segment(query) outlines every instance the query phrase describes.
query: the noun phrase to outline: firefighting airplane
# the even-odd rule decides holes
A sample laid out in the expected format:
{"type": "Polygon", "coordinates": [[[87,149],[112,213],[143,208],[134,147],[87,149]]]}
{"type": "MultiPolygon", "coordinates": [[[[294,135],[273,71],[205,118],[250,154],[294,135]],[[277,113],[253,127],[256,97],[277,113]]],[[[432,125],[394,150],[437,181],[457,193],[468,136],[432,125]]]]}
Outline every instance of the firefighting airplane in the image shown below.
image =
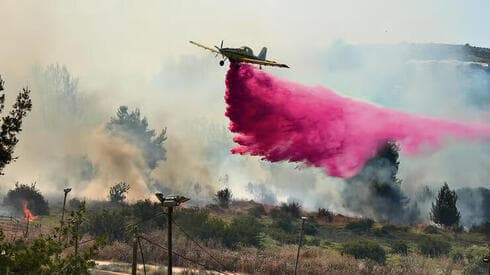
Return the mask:
{"type": "Polygon", "coordinates": [[[267,47],[263,47],[259,54],[260,55],[255,56],[252,49],[250,47],[244,46],[240,48],[223,48],[223,41],[221,41],[220,47],[216,46],[214,48],[208,47],[193,41],[189,41],[190,43],[213,52],[217,55],[221,54],[223,58],[219,63],[222,67],[227,59],[232,63],[236,63],[237,67],[240,62],[256,64],[260,66],[273,66],[277,67],[290,68],[285,64],[281,64],[273,61],[266,60],[267,47]]]}

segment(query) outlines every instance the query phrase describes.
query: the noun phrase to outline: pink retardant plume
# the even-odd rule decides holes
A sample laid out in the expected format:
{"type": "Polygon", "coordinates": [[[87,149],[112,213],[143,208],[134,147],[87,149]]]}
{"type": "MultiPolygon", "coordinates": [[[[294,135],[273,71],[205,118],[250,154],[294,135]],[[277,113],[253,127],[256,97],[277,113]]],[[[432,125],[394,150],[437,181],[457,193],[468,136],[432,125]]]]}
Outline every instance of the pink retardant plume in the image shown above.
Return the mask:
{"type": "Polygon", "coordinates": [[[227,105],[226,115],[230,120],[229,129],[236,134],[233,140],[239,145],[232,149],[232,153],[259,156],[272,162],[284,161],[301,162],[307,165],[324,168],[330,176],[346,178],[356,175],[363,167],[367,160],[374,157],[380,148],[388,141],[397,142],[405,154],[413,154],[439,149],[447,138],[473,140],[490,138],[490,129],[489,125],[469,124],[413,115],[389,109],[338,95],[332,90],[321,87],[309,87],[278,78],[249,65],[241,64],[239,68],[230,67],[226,77],[226,93],[225,98],[227,105]]]}

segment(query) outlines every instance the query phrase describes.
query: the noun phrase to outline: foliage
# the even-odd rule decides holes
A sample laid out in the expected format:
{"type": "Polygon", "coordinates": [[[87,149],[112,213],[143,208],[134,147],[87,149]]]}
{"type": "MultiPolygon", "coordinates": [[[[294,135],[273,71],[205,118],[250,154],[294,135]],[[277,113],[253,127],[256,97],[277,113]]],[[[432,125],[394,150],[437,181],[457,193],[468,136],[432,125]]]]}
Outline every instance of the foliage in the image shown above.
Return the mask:
{"type": "Polygon", "coordinates": [[[296,218],[300,218],[301,214],[301,209],[302,207],[300,203],[298,202],[294,202],[294,201],[290,203],[282,203],[280,207],[280,210],[284,212],[289,213],[292,217],[296,218]]]}
{"type": "Polygon", "coordinates": [[[341,250],[342,254],[352,255],[357,259],[370,259],[382,264],[384,264],[386,260],[386,254],[384,250],[377,242],[365,240],[359,240],[357,241],[353,241],[344,243],[341,250]]]}
{"type": "Polygon", "coordinates": [[[463,274],[485,274],[488,268],[489,263],[485,263],[483,260],[484,257],[489,257],[490,253],[490,246],[485,247],[477,246],[470,246],[465,251],[465,265],[463,269],[463,274]]]}
{"type": "Polygon", "coordinates": [[[449,253],[449,258],[454,262],[460,262],[464,260],[464,249],[460,247],[458,247],[451,249],[451,251],[449,253]]]}
{"type": "Polygon", "coordinates": [[[254,206],[249,210],[249,214],[255,217],[259,217],[267,215],[264,207],[262,204],[258,204],[254,206]]]}
{"type": "Polygon", "coordinates": [[[140,222],[138,226],[140,230],[144,231],[156,228],[162,228],[166,225],[167,221],[167,217],[162,208],[161,204],[152,202],[148,199],[143,200],[138,200],[135,204],[131,205],[132,216],[134,217],[137,222],[140,222]]]}
{"type": "Polygon", "coordinates": [[[448,254],[451,248],[451,244],[448,242],[440,238],[436,237],[426,236],[428,237],[421,238],[418,244],[418,247],[421,253],[426,256],[431,257],[438,257],[443,256],[448,254]]]}
{"type": "Polygon", "coordinates": [[[406,242],[402,240],[399,240],[392,243],[391,248],[392,253],[394,253],[402,255],[408,255],[409,248],[407,243],[406,242]]]}
{"type": "Polygon", "coordinates": [[[290,213],[283,210],[281,209],[283,208],[277,209],[278,208],[271,210],[270,215],[273,221],[272,223],[272,227],[280,229],[286,232],[287,233],[291,233],[297,231],[297,224],[292,222],[295,220],[290,213]]]}
{"type": "Polygon", "coordinates": [[[315,219],[307,219],[306,221],[305,219],[304,230],[304,234],[309,235],[316,235],[318,232],[319,231],[318,226],[319,226],[315,219]]]}
{"type": "Polygon", "coordinates": [[[136,109],[130,112],[127,106],[120,106],[115,117],[112,117],[110,121],[106,126],[107,131],[115,136],[120,137],[133,144],[142,150],[144,158],[146,161],[149,168],[153,169],[157,167],[158,162],[166,159],[166,151],[163,145],[165,140],[167,139],[166,134],[166,128],[164,128],[158,135],[155,130],[148,128],[148,122],[146,117],[141,117],[140,109],[136,109]]]}
{"type": "Polygon", "coordinates": [[[110,188],[109,193],[109,198],[111,202],[120,203],[124,202],[124,201],[126,198],[125,192],[126,193],[129,191],[130,187],[127,183],[123,182],[120,182],[110,188]]]}
{"type": "Polygon", "coordinates": [[[71,209],[75,209],[79,208],[81,201],[77,198],[73,198],[68,201],[68,205],[71,209]]]}
{"type": "Polygon", "coordinates": [[[446,183],[444,183],[439,192],[435,202],[432,204],[431,215],[431,220],[438,224],[448,227],[459,223],[460,218],[460,214],[456,206],[457,200],[457,196],[455,191],[451,191],[446,183]]]}
{"type": "Polygon", "coordinates": [[[130,209],[124,207],[120,208],[115,208],[111,209],[105,208],[96,208],[91,210],[85,223],[82,224],[81,232],[88,233],[94,236],[99,237],[106,237],[110,243],[117,240],[128,240],[130,237],[126,222],[131,214],[130,209]]]}
{"type": "Polygon", "coordinates": [[[423,232],[427,234],[438,234],[440,231],[437,227],[432,225],[429,225],[423,229],[423,232]]]}
{"type": "Polygon", "coordinates": [[[49,215],[49,206],[43,195],[41,193],[36,187],[36,183],[35,182],[30,185],[24,184],[20,184],[17,182],[14,189],[9,190],[4,200],[4,204],[12,206],[17,212],[22,213],[22,205],[23,201],[27,201],[29,208],[34,215],[49,215]]]}
{"type": "Polygon", "coordinates": [[[490,237],[490,221],[487,221],[477,226],[475,226],[471,227],[470,232],[475,232],[484,234],[488,237],[490,237]]]}
{"type": "Polygon", "coordinates": [[[43,235],[31,241],[20,239],[10,242],[6,240],[4,234],[0,231],[0,264],[0,274],[88,274],[88,269],[96,265],[94,259],[98,252],[100,245],[103,245],[103,241],[98,240],[87,249],[77,254],[65,253],[60,253],[66,248],[70,247],[78,237],[78,227],[85,213],[84,202],[77,211],[73,211],[65,229],[48,235],[43,235]],[[70,243],[60,242],[56,234],[61,234],[61,240],[69,239],[70,243]]]}
{"type": "Polygon", "coordinates": [[[409,200],[403,192],[401,188],[402,180],[397,177],[399,166],[399,148],[396,143],[388,142],[378,151],[376,156],[368,161],[361,172],[357,175],[347,180],[346,190],[344,188],[344,199],[346,207],[363,215],[378,220],[386,220],[396,223],[411,223],[418,218],[417,208],[409,205],[409,200]]]}
{"type": "Polygon", "coordinates": [[[241,215],[233,218],[231,223],[226,229],[225,237],[223,241],[223,244],[228,247],[236,247],[240,244],[246,246],[260,246],[260,234],[262,230],[263,226],[256,218],[251,216],[245,215],[241,215]]]}
{"type": "Polygon", "coordinates": [[[317,218],[323,219],[328,222],[332,222],[334,217],[334,214],[330,211],[328,209],[322,208],[318,208],[317,218]]]}
{"type": "Polygon", "coordinates": [[[345,225],[345,229],[351,230],[357,233],[365,232],[369,231],[372,227],[374,223],[374,221],[370,219],[363,219],[361,220],[349,223],[345,225]]]}
{"type": "Polygon", "coordinates": [[[232,196],[231,190],[229,188],[225,188],[225,189],[220,190],[219,189],[215,195],[215,200],[221,208],[228,208],[231,200],[232,196]]]}
{"type": "MultiPolygon", "coordinates": [[[[6,115],[2,117],[2,122],[0,130],[0,175],[3,175],[3,171],[7,165],[16,160],[17,158],[13,156],[15,147],[19,141],[17,137],[22,130],[22,123],[28,112],[30,112],[32,108],[32,102],[30,96],[30,90],[27,88],[23,88],[21,92],[17,96],[16,100],[12,107],[11,111],[6,115]]],[[[0,75],[0,114],[5,110],[5,103],[4,82],[0,75]]]]}

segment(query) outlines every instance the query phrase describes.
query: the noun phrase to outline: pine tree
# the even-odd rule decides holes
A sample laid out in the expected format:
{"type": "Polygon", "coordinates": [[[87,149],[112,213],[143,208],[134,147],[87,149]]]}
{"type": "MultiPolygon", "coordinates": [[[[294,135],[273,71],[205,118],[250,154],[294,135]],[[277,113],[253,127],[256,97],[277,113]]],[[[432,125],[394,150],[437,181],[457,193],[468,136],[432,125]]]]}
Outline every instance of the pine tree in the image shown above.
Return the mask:
{"type": "Polygon", "coordinates": [[[454,225],[458,225],[460,220],[460,214],[456,206],[457,198],[456,192],[450,190],[447,183],[444,183],[439,192],[435,202],[432,204],[431,215],[431,220],[440,225],[447,227],[454,225]]]}

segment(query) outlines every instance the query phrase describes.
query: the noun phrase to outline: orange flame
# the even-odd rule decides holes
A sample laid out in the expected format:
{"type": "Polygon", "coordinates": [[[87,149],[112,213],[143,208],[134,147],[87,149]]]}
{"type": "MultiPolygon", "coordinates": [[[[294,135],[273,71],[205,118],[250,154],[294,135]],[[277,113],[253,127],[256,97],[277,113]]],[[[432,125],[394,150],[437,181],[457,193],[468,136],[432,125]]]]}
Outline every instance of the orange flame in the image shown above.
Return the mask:
{"type": "Polygon", "coordinates": [[[38,217],[33,215],[29,209],[28,210],[28,205],[27,201],[24,200],[23,203],[23,207],[24,217],[26,221],[33,221],[37,219],[38,217]]]}

